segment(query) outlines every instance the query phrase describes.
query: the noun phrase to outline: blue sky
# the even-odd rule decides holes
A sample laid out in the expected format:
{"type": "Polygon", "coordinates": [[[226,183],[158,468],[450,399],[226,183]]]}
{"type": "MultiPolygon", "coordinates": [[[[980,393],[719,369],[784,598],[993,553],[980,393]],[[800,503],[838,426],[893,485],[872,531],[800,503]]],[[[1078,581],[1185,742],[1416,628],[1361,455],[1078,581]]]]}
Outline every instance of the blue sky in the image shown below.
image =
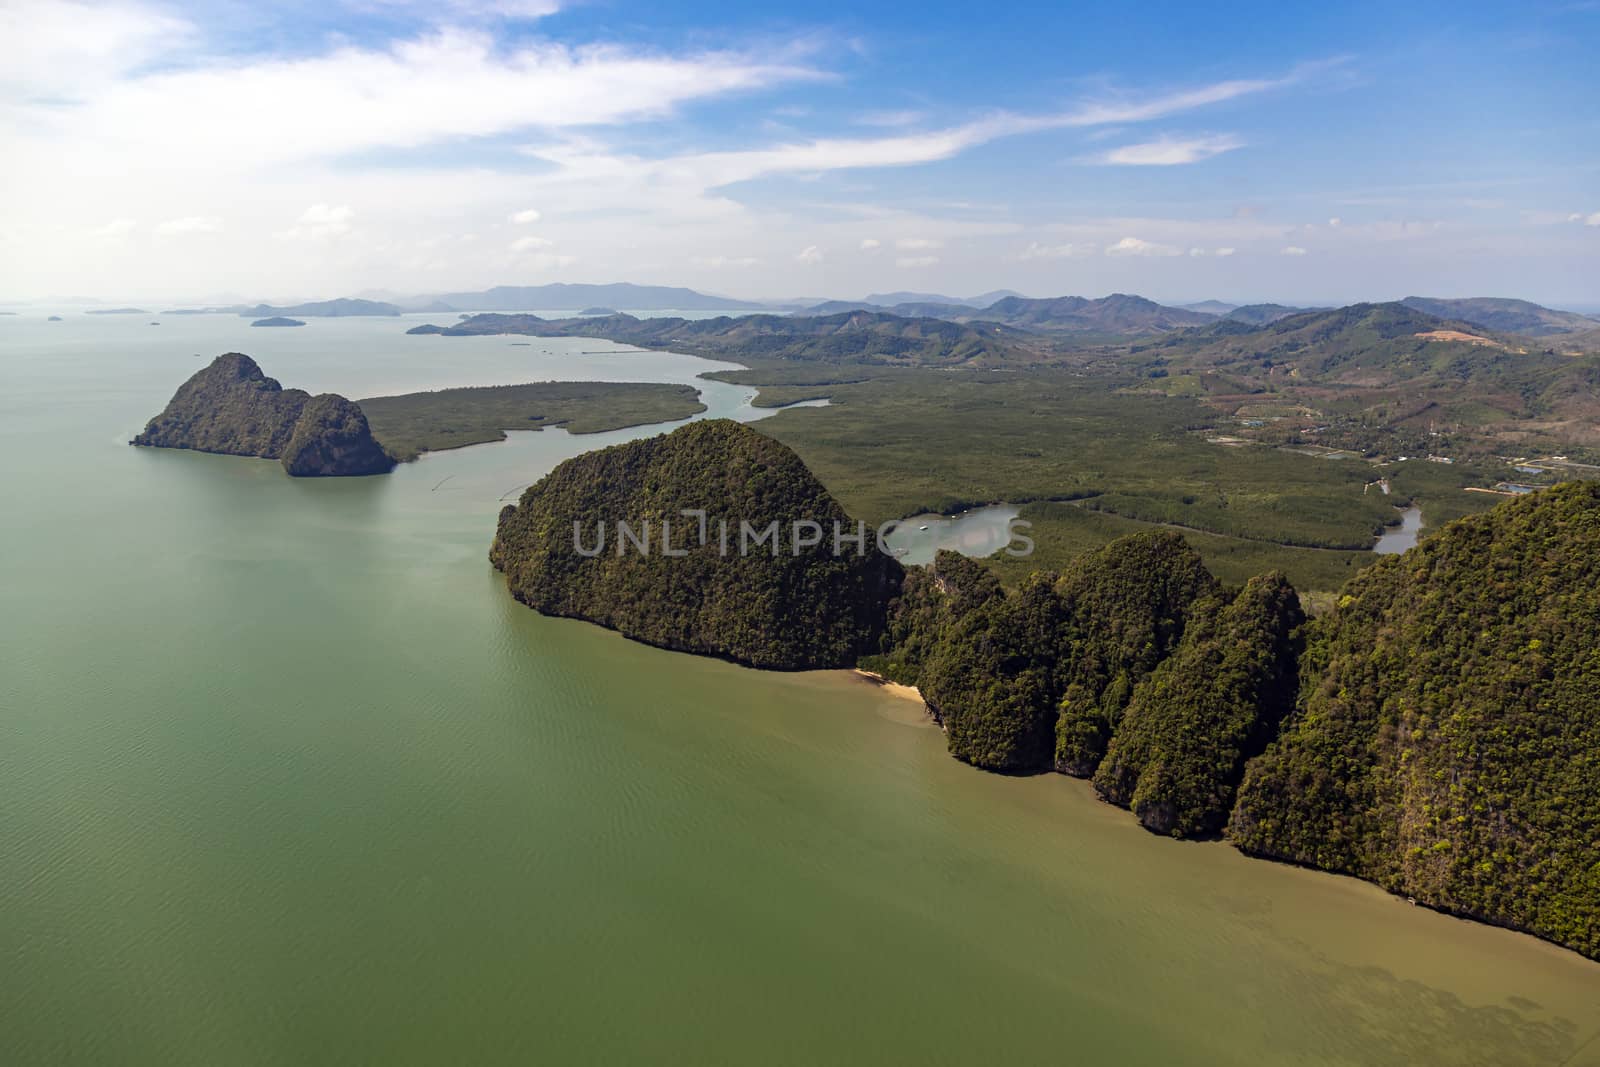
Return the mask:
{"type": "Polygon", "coordinates": [[[17,62],[0,73],[0,142],[9,164],[0,223],[0,297],[323,296],[373,289],[414,292],[554,281],[630,281],[687,285],[742,296],[849,296],[899,288],[966,295],[1006,286],[1034,295],[1136,291],[1164,300],[1345,301],[1409,295],[1514,295],[1562,305],[1600,306],[1600,3],[1472,4],[994,5],[713,2],[675,5],[547,0],[369,0],[274,4],[9,0],[0,20],[17,62]]]}

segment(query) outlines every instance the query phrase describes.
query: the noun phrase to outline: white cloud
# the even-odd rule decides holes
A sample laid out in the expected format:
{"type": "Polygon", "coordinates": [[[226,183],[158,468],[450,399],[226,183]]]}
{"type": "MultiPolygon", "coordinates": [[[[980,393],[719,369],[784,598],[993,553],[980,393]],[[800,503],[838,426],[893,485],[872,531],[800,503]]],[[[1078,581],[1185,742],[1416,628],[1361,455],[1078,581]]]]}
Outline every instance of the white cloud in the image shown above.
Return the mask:
{"type": "Polygon", "coordinates": [[[466,19],[495,17],[525,19],[539,19],[555,13],[563,6],[556,0],[427,0],[364,0],[365,7],[412,12],[430,16],[446,13],[453,17],[466,19]]]}
{"type": "Polygon", "coordinates": [[[1147,241],[1136,237],[1128,236],[1105,248],[1105,254],[1111,256],[1131,256],[1164,257],[1180,256],[1184,254],[1182,249],[1171,245],[1147,241]]]}
{"type": "MultiPolygon", "coordinates": [[[[739,250],[688,260],[702,268],[766,265],[741,282],[779,292],[799,263],[821,263],[824,248],[862,250],[838,265],[866,272],[886,259],[919,260],[942,242],[962,241],[961,270],[975,273],[1037,234],[1029,260],[1092,255],[1126,233],[1144,233],[1185,246],[1252,240],[1235,234],[1199,235],[1112,222],[1086,234],[1051,232],[982,205],[834,204],[811,213],[728,188],[757,179],[915,165],[947,159],[996,139],[1047,130],[1145,121],[1272,89],[1301,77],[1219,83],[1170,94],[1102,98],[1047,114],[992,113],[942,129],[922,130],[926,115],[875,113],[852,136],[785,136],[733,150],[654,156],[640,145],[694,142],[701,129],[683,122],[672,138],[632,137],[627,124],[673,118],[692,104],[821,79],[818,43],[759,43],[725,49],[572,45],[466,16],[507,14],[510,3],[409,1],[407,17],[464,24],[388,41],[331,37],[279,53],[207,50],[213,26],[204,35],[161,0],[0,0],[0,25],[9,27],[14,61],[0,71],[0,84],[22,83],[1,105],[0,146],[11,208],[0,209],[7,254],[0,258],[0,289],[201,292],[224,286],[252,294],[387,285],[425,292],[501,283],[523,268],[569,265],[555,250],[582,246],[585,268],[599,273],[695,284],[685,263],[689,247],[739,250]],[[185,254],[179,240],[138,241],[156,230],[147,222],[121,243],[92,237],[89,224],[61,228],[93,202],[106,217],[168,221],[227,218],[211,263],[185,254]],[[553,244],[512,249],[519,225],[553,244]],[[464,229],[484,234],[474,249],[455,240],[464,229]],[[16,11],[47,11],[54,21],[16,17],[16,11]],[[896,248],[896,233],[927,243],[896,248]],[[320,242],[315,257],[289,242],[320,242]]],[[[536,14],[550,4],[514,5],[536,14]]]]}
{"type": "Polygon", "coordinates": [[[913,251],[943,248],[943,242],[935,239],[921,238],[902,238],[895,241],[896,247],[902,250],[913,251]]]}
{"type": "MultiPolygon", "coordinates": [[[[199,56],[184,65],[167,64],[84,86],[77,106],[68,109],[40,98],[36,88],[49,80],[28,72],[17,111],[36,135],[141,164],[224,172],[285,160],[331,157],[382,147],[407,148],[524,130],[574,128],[665,116],[686,102],[816,77],[815,72],[781,55],[769,60],[732,52],[703,52],[676,57],[613,46],[569,47],[537,38],[506,48],[482,31],[446,28],[379,47],[339,46],[318,55],[245,59],[199,56]]],[[[37,33],[23,24],[11,38],[15,53],[31,52],[37,33]]],[[[145,8],[140,10],[145,30],[170,26],[145,8]]]]}
{"type": "Polygon", "coordinates": [[[538,236],[524,236],[513,241],[509,246],[511,251],[519,253],[553,247],[554,241],[538,236]]]}
{"type": "Polygon", "coordinates": [[[1307,255],[1308,251],[1303,247],[1290,245],[1284,247],[1281,251],[1281,255],[1298,257],[1307,255]]]}
{"type": "Polygon", "coordinates": [[[940,262],[939,256],[927,256],[900,257],[895,260],[896,266],[900,268],[920,268],[934,265],[940,262]]]}
{"type": "Polygon", "coordinates": [[[577,258],[570,255],[562,255],[540,252],[530,255],[523,256],[517,260],[516,265],[518,269],[548,270],[565,268],[577,262],[577,258]]]}
{"type": "Polygon", "coordinates": [[[914,110],[879,110],[865,112],[855,116],[854,121],[860,125],[880,127],[900,127],[913,125],[926,119],[926,113],[914,110]]]}
{"type": "Polygon", "coordinates": [[[1079,258],[1092,255],[1098,250],[1098,246],[1092,243],[1066,243],[1051,245],[1044,245],[1037,242],[1031,242],[1016,258],[1027,260],[1079,258]]]}
{"type": "Polygon", "coordinates": [[[1215,250],[1213,254],[1218,257],[1227,257],[1235,254],[1236,249],[1232,247],[1220,247],[1215,250]]]}
{"type": "Polygon", "coordinates": [[[127,235],[136,228],[137,224],[136,220],[125,218],[119,218],[110,221],[91,231],[92,236],[104,239],[118,239],[127,235]]]}
{"type": "Polygon", "coordinates": [[[196,34],[193,25],[147,4],[117,0],[106,2],[79,2],[75,0],[8,0],[0,6],[0,38],[10,42],[5,64],[0,65],[0,89],[21,98],[81,100],[100,87],[166,53],[190,43],[196,34]]]}
{"type": "MultiPolygon", "coordinates": [[[[835,170],[909,166],[946,160],[970,149],[998,139],[1051,130],[1157,118],[1246,94],[1290,84],[1302,75],[1275,80],[1227,82],[1131,104],[1095,104],[1056,114],[1024,115],[1001,112],[979,120],[939,130],[874,138],[823,138],[763,148],[699,154],[654,161],[608,159],[609,165],[629,167],[638,177],[640,170],[683,177],[693,176],[703,188],[714,189],[744,181],[784,174],[817,174],[835,170]]],[[[558,146],[531,151],[542,159],[573,166],[593,155],[558,146]]],[[[1224,150],[1238,146],[1229,137],[1182,142],[1168,152],[1224,150]]],[[[1148,162],[1160,162],[1153,146],[1130,146],[1130,150],[1150,148],[1148,162]]]]}
{"type": "Polygon", "coordinates": [[[694,265],[715,268],[746,267],[758,265],[763,261],[757,257],[735,257],[718,255],[706,257],[691,257],[689,262],[694,265]]]}
{"type": "Polygon", "coordinates": [[[1148,142],[1122,146],[1091,157],[1092,161],[1112,165],[1162,166],[1190,164],[1242,147],[1244,142],[1231,135],[1183,139],[1164,137],[1148,142]]]}
{"type": "Polygon", "coordinates": [[[1086,126],[1149,121],[1210,105],[1293,85],[1321,71],[1341,64],[1343,59],[1302,64],[1283,77],[1273,79],[1244,79],[1224,81],[1201,87],[1138,100],[1122,96],[1109,98],[1082,106],[1068,116],[1071,125],[1086,126]]]}
{"type": "Polygon", "coordinates": [[[468,15],[483,15],[525,19],[539,19],[555,13],[561,9],[561,4],[553,0],[446,0],[445,8],[468,15]]]}
{"type": "Polygon", "coordinates": [[[222,220],[214,216],[186,216],[162,221],[154,227],[154,232],[160,235],[176,235],[218,232],[222,230],[222,220]]]}
{"type": "Polygon", "coordinates": [[[353,209],[347,205],[334,206],[324,203],[316,203],[304,210],[291,228],[279,235],[288,240],[320,241],[342,237],[352,230],[351,221],[354,215],[353,209]]]}

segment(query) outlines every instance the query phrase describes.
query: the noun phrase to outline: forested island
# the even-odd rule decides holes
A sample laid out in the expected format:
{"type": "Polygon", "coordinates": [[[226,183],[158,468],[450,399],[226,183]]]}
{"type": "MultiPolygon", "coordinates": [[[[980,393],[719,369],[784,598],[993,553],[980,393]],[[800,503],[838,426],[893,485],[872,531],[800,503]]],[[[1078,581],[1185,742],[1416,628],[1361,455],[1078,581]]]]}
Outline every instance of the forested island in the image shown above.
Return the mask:
{"type": "Polygon", "coordinates": [[[307,325],[304,321],[284,316],[273,316],[253,321],[250,325],[254,327],[301,327],[307,325]]]}
{"type": "Polygon", "coordinates": [[[502,511],[490,556],[515,598],[545,614],[586,619],[648,644],[724,658],[752,666],[785,670],[851,666],[879,642],[888,602],[900,585],[901,566],[870,543],[836,554],[832,536],[837,528],[853,534],[857,526],[790,449],[736,421],[708,419],[660,436],[593,451],[565,461],[502,511]],[[812,523],[821,537],[807,544],[812,523]]]}
{"type": "Polygon", "coordinates": [[[719,420],[569,459],[502,513],[491,556],[516,598],[543,613],[587,619],[649,643],[779,669],[852,664],[919,689],[957,759],[1003,774],[1058,772],[1089,779],[1104,801],[1129,809],[1147,830],[1177,837],[1223,837],[1245,852],[1359,876],[1436,909],[1529,932],[1600,959],[1600,657],[1600,483],[1571,481],[1450,524],[1405,554],[1388,557],[1357,575],[1325,614],[1310,619],[1285,575],[1273,571],[1224,587],[1176,530],[1124,537],[1007,588],[988,564],[943,551],[931,566],[905,571],[885,555],[836,555],[826,543],[798,553],[719,553],[718,523],[851,520],[794,453],[747,426],[719,420]],[[619,518],[657,531],[653,552],[606,530],[619,518]]]}
{"type": "Polygon", "coordinates": [[[226,353],[184,382],[163,411],[130,443],[140,446],[173,448],[279,460],[291,476],[348,476],[387,473],[396,463],[374,439],[361,408],[344,397],[330,393],[314,396],[300,389],[283,389],[279,382],[266,376],[252,358],[240,353],[226,353]]]}

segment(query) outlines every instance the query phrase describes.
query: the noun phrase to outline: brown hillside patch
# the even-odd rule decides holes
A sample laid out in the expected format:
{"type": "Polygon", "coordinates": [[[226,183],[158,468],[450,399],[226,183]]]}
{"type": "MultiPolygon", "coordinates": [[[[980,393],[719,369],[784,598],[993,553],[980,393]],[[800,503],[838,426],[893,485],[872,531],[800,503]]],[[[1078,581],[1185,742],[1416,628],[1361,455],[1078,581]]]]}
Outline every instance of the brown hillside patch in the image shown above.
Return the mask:
{"type": "Polygon", "coordinates": [[[1455,330],[1443,329],[1417,333],[1416,337],[1428,341],[1451,342],[1461,342],[1506,350],[1510,350],[1506,345],[1488,338],[1455,330]]]}

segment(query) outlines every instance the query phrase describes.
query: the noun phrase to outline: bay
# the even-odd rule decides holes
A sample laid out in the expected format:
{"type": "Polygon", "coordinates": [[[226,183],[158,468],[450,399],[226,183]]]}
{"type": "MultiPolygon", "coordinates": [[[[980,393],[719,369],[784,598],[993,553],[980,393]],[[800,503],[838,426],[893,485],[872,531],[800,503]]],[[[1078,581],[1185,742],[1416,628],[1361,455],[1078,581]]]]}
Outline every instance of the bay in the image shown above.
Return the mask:
{"type": "MultiPolygon", "coordinates": [[[[1226,845],[1160,840],[1067,778],[989,776],[953,761],[919,707],[844,672],[775,675],[642,647],[586,624],[541,618],[512,601],[485,558],[501,501],[569,455],[655,429],[579,437],[548,430],[425,458],[378,479],[294,480],[274,462],[130,448],[125,442],[205,358],[242,349],[287,385],[357,395],[547,379],[694,381],[707,362],[586,341],[404,337],[414,319],[328,320],[272,332],[226,316],[41,319],[42,314],[0,320],[0,931],[0,1061],[8,1064],[861,1063],[1521,1064],[1600,1061],[1600,967],[1529,937],[1436,915],[1355,881],[1243,858],[1226,845]]],[[[717,386],[706,395],[714,413],[756,418],[743,387],[717,386]]]]}

